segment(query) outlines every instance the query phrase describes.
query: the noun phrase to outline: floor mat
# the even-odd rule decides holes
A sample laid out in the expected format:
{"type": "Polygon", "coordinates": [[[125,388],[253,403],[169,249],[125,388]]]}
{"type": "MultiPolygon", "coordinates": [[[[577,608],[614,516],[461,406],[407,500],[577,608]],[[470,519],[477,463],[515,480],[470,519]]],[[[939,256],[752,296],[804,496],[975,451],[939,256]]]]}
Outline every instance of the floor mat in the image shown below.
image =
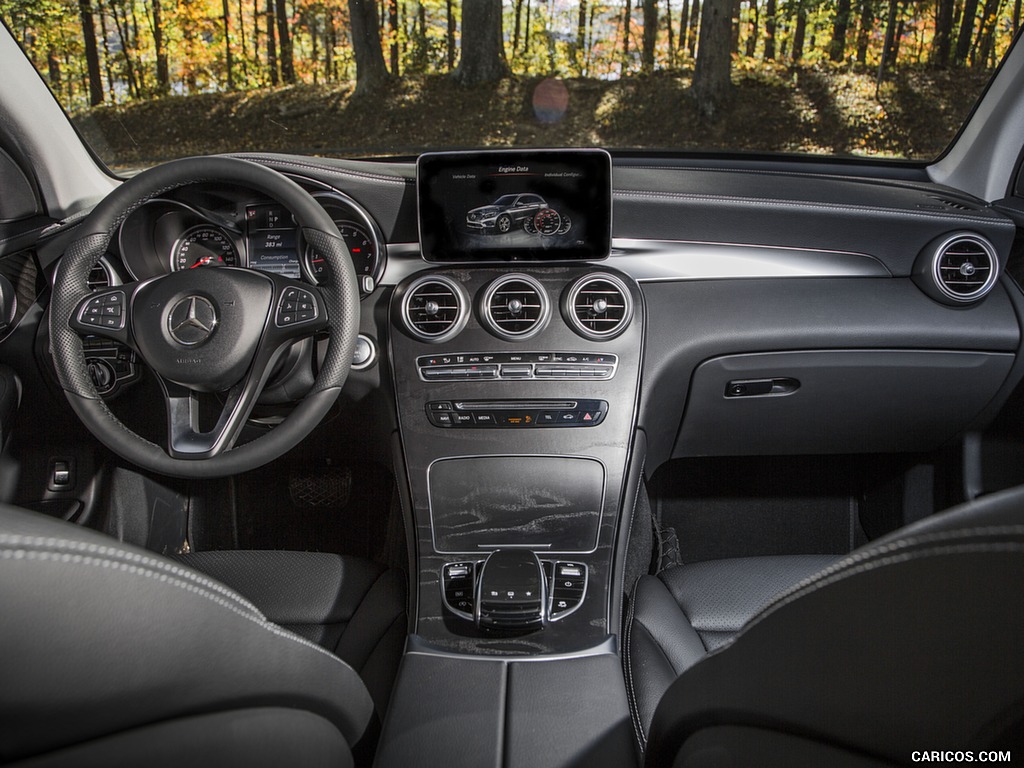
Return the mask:
{"type": "Polygon", "coordinates": [[[858,468],[851,459],[830,457],[757,457],[747,458],[677,460],[662,466],[649,485],[652,501],[664,527],[674,529],[683,563],[731,557],[791,554],[845,554],[865,539],[858,522],[858,468]]]}
{"type": "Polygon", "coordinates": [[[386,468],[370,461],[348,466],[322,460],[315,463],[306,461],[278,463],[238,477],[234,487],[237,525],[237,547],[244,549],[288,549],[333,552],[359,556],[383,562],[387,551],[388,518],[392,497],[392,480],[386,468]]]}

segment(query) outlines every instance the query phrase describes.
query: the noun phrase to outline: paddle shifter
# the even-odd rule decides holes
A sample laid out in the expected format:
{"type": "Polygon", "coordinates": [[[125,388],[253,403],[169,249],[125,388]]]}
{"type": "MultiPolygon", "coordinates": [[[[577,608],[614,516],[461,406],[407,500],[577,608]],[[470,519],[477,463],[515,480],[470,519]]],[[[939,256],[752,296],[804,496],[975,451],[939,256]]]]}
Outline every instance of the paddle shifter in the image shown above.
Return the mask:
{"type": "Polygon", "coordinates": [[[500,549],[491,553],[480,567],[478,580],[476,585],[475,620],[480,628],[508,630],[529,630],[541,628],[545,621],[545,608],[547,601],[545,574],[538,556],[530,550],[510,549],[500,549]]]}

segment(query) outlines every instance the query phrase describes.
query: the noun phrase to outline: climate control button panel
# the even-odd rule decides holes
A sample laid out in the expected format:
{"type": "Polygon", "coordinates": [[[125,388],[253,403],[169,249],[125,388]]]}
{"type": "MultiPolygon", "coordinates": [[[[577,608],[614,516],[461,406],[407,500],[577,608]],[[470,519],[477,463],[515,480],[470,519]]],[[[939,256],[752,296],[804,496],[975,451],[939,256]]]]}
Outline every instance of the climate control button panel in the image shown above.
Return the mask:
{"type": "Polygon", "coordinates": [[[557,427],[589,427],[599,425],[608,413],[608,401],[587,399],[539,400],[479,400],[457,401],[431,401],[426,404],[426,416],[432,425],[444,428],[522,428],[557,427]]]}

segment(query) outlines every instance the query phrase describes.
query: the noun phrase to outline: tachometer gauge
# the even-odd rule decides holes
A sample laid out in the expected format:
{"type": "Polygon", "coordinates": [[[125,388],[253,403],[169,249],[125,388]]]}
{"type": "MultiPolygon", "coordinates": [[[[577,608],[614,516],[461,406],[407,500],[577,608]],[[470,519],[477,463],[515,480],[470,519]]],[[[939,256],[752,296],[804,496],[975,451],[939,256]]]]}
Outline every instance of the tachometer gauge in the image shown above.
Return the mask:
{"type": "Polygon", "coordinates": [[[175,243],[171,257],[171,267],[174,271],[204,267],[238,266],[238,254],[234,244],[229,236],[217,226],[202,224],[188,229],[175,243]]]}
{"type": "MultiPolygon", "coordinates": [[[[365,276],[373,277],[377,264],[377,254],[375,241],[363,226],[350,222],[342,221],[337,223],[339,232],[349,251],[357,277],[361,278],[365,276]]],[[[310,272],[318,283],[322,281],[327,266],[323,258],[315,253],[310,254],[310,272]]]]}
{"type": "Polygon", "coordinates": [[[541,235],[554,235],[558,233],[562,223],[562,219],[558,212],[552,209],[548,208],[537,212],[533,218],[533,224],[537,232],[541,235]]]}

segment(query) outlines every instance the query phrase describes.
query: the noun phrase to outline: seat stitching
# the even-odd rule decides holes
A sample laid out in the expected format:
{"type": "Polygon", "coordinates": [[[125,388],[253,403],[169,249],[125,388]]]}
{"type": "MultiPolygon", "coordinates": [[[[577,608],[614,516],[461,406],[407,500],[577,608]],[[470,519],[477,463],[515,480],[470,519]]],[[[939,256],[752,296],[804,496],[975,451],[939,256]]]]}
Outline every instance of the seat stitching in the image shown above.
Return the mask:
{"type": "Polygon", "coordinates": [[[64,564],[84,565],[122,571],[132,575],[142,576],[160,583],[169,585],[204,598],[252,622],[275,635],[312,649],[337,662],[347,669],[351,669],[345,662],[319,646],[291,633],[268,621],[257,611],[255,615],[246,612],[219,596],[211,593],[198,586],[167,574],[149,570],[144,566],[130,564],[95,556],[54,551],[2,548],[0,552],[0,559],[9,560],[31,560],[57,562],[64,564]]]}
{"type": "Polygon", "coordinates": [[[775,602],[787,599],[791,594],[813,586],[819,581],[889,553],[901,551],[911,547],[974,536],[1024,535],[1024,525],[1005,525],[1003,526],[978,527],[930,533],[895,540],[882,545],[867,548],[859,552],[851,554],[798,582],[790,588],[780,594],[761,611],[766,611],[774,606],[775,602]]]}
{"type": "Polygon", "coordinates": [[[194,581],[236,602],[241,606],[264,618],[263,614],[250,602],[233,590],[190,569],[181,567],[171,562],[111,546],[52,537],[27,536],[11,534],[0,534],[0,545],[19,546],[29,546],[57,548],[62,547],[101,556],[118,557],[147,566],[170,572],[176,576],[194,581]]]}
{"type": "MultiPolygon", "coordinates": [[[[839,571],[824,570],[818,575],[797,585],[751,619],[744,628],[744,632],[762,621],[768,615],[796,600],[830,585],[854,576],[888,566],[939,555],[947,555],[998,552],[1017,552],[1024,553],[1024,543],[1016,542],[1002,542],[1000,543],[980,543],[937,546],[905,552],[899,552],[864,562],[870,553],[855,558],[853,563],[839,571]]],[[[896,543],[879,548],[879,552],[891,551],[897,547],[896,543]]],[[[1007,526],[1015,532],[1024,532],[1024,526],[1007,526]]],[[[993,532],[997,529],[973,529],[980,532],[993,532]]]]}
{"type": "Polygon", "coordinates": [[[625,669],[627,685],[627,695],[631,704],[630,713],[635,735],[642,752],[646,746],[646,739],[640,719],[639,708],[634,686],[632,667],[632,628],[635,616],[636,597],[639,579],[633,587],[625,633],[625,669]]]}

